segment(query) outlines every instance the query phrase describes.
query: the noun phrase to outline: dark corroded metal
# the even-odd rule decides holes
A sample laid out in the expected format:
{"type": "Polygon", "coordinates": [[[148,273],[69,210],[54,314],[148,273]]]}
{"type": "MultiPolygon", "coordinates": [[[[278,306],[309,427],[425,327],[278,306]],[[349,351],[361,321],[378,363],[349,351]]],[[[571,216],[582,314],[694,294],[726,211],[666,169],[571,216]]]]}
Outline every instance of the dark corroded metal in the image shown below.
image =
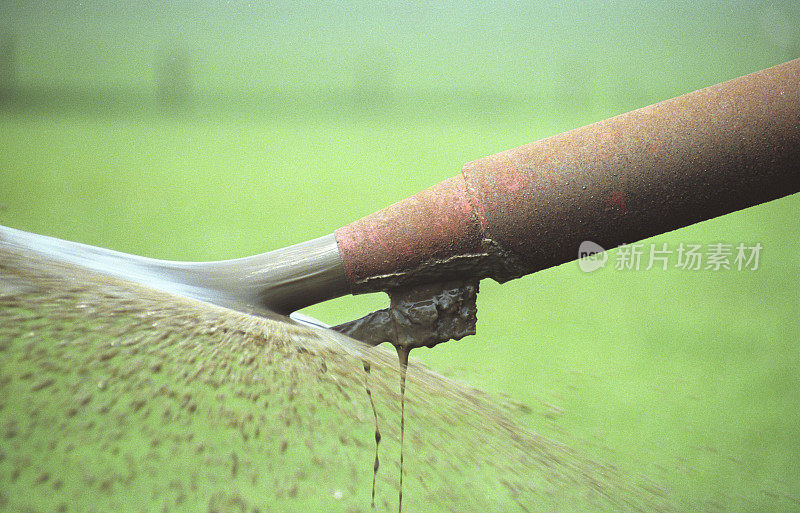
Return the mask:
{"type": "Polygon", "coordinates": [[[478,280],[469,280],[430,284],[406,288],[400,288],[390,291],[391,304],[389,308],[377,311],[362,318],[331,328],[373,346],[385,342],[390,342],[397,347],[409,350],[418,347],[432,347],[438,344],[452,339],[457,340],[476,333],[477,313],[476,301],[478,290],[478,280]]]}
{"type": "Polygon", "coordinates": [[[800,59],[466,164],[461,174],[338,230],[336,236],[352,292],[366,292],[456,278],[493,278],[500,282],[577,258],[579,243],[589,239],[607,248],[635,241],[800,191],[800,59]]]}

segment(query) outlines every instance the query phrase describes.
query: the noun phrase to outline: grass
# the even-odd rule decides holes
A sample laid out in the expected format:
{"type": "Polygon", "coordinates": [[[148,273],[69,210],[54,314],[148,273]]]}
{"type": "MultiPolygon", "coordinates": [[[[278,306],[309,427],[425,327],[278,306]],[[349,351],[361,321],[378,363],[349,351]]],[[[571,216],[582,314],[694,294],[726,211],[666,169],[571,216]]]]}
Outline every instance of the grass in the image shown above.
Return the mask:
{"type": "MultiPolygon", "coordinates": [[[[475,385],[506,394],[530,407],[529,425],[627,469],[647,474],[670,487],[680,510],[795,511],[800,503],[800,404],[799,299],[797,278],[800,267],[800,197],[794,196],[651,239],[658,243],[761,243],[764,248],[758,271],[618,271],[608,268],[586,275],[572,262],[501,286],[484,281],[479,299],[479,335],[417,353],[430,366],[475,385]]],[[[529,104],[506,104],[498,108],[449,109],[432,114],[423,107],[409,112],[399,108],[378,114],[352,112],[327,116],[229,117],[224,119],[160,117],[147,113],[89,118],[59,114],[0,114],[0,224],[154,257],[189,260],[229,258],[273,249],[321,235],[458,172],[464,162],[613,114],[610,108],[598,107],[589,117],[576,111],[547,112],[529,104]]],[[[381,296],[343,298],[308,309],[311,314],[330,322],[347,320],[384,305],[381,296]]]]}

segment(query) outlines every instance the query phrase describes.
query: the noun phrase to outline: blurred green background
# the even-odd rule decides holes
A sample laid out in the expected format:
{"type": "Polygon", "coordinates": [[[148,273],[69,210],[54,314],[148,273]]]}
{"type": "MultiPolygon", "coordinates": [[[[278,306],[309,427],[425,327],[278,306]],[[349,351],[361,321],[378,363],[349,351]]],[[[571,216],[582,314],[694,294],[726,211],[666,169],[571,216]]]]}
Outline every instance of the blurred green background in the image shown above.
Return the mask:
{"type": "MultiPolygon", "coordinates": [[[[3,2],[0,6],[0,224],[152,257],[186,260],[224,259],[258,253],[316,237],[457,173],[464,162],[795,58],[800,56],[800,5],[796,2],[423,2],[252,3],[207,1],[189,2],[3,2]]],[[[669,487],[679,506],[694,510],[797,511],[800,506],[800,308],[800,199],[797,195],[651,239],[658,244],[762,244],[758,271],[614,270],[612,265],[587,275],[573,262],[501,286],[485,281],[479,296],[479,335],[415,354],[438,371],[526,403],[531,428],[632,471],[644,473],[669,487]]],[[[333,324],[384,306],[385,297],[367,296],[337,300],[308,309],[309,313],[333,324]]]]}

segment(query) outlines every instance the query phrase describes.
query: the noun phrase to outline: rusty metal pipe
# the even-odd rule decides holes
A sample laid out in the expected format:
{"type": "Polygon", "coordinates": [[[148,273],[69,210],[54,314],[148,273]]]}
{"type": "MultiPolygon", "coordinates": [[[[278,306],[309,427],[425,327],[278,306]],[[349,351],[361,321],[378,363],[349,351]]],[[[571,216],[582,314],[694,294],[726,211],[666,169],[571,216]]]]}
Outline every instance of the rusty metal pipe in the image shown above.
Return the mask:
{"type": "Polygon", "coordinates": [[[608,249],[800,191],[800,59],[466,164],[460,174],[319,239],[247,258],[218,262],[169,262],[134,256],[0,227],[0,249],[66,262],[184,296],[253,313],[275,312],[286,314],[318,302],[351,293],[390,291],[393,307],[341,326],[341,331],[378,343],[385,339],[385,330],[395,333],[395,345],[429,345],[474,332],[476,281],[489,276],[501,282],[575,259],[581,242],[589,239],[608,249]],[[403,342],[397,335],[399,322],[410,326],[403,342]]]}
{"type": "Polygon", "coordinates": [[[455,278],[492,278],[501,282],[575,259],[581,242],[589,239],[609,249],[800,191],[800,63],[799,59],[466,164],[458,175],[338,230],[335,234],[350,289],[354,294],[455,278]]]}

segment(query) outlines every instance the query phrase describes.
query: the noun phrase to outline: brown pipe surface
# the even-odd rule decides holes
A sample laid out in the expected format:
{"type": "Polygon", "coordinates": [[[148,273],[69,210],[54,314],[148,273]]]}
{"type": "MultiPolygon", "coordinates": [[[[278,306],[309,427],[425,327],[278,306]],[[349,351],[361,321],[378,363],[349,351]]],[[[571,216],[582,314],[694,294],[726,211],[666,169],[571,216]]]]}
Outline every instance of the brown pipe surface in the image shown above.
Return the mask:
{"type": "Polygon", "coordinates": [[[576,259],[580,242],[589,239],[609,249],[800,191],[800,59],[465,164],[461,174],[337,230],[336,237],[352,292],[366,292],[451,278],[488,277],[503,281],[576,259]]]}

